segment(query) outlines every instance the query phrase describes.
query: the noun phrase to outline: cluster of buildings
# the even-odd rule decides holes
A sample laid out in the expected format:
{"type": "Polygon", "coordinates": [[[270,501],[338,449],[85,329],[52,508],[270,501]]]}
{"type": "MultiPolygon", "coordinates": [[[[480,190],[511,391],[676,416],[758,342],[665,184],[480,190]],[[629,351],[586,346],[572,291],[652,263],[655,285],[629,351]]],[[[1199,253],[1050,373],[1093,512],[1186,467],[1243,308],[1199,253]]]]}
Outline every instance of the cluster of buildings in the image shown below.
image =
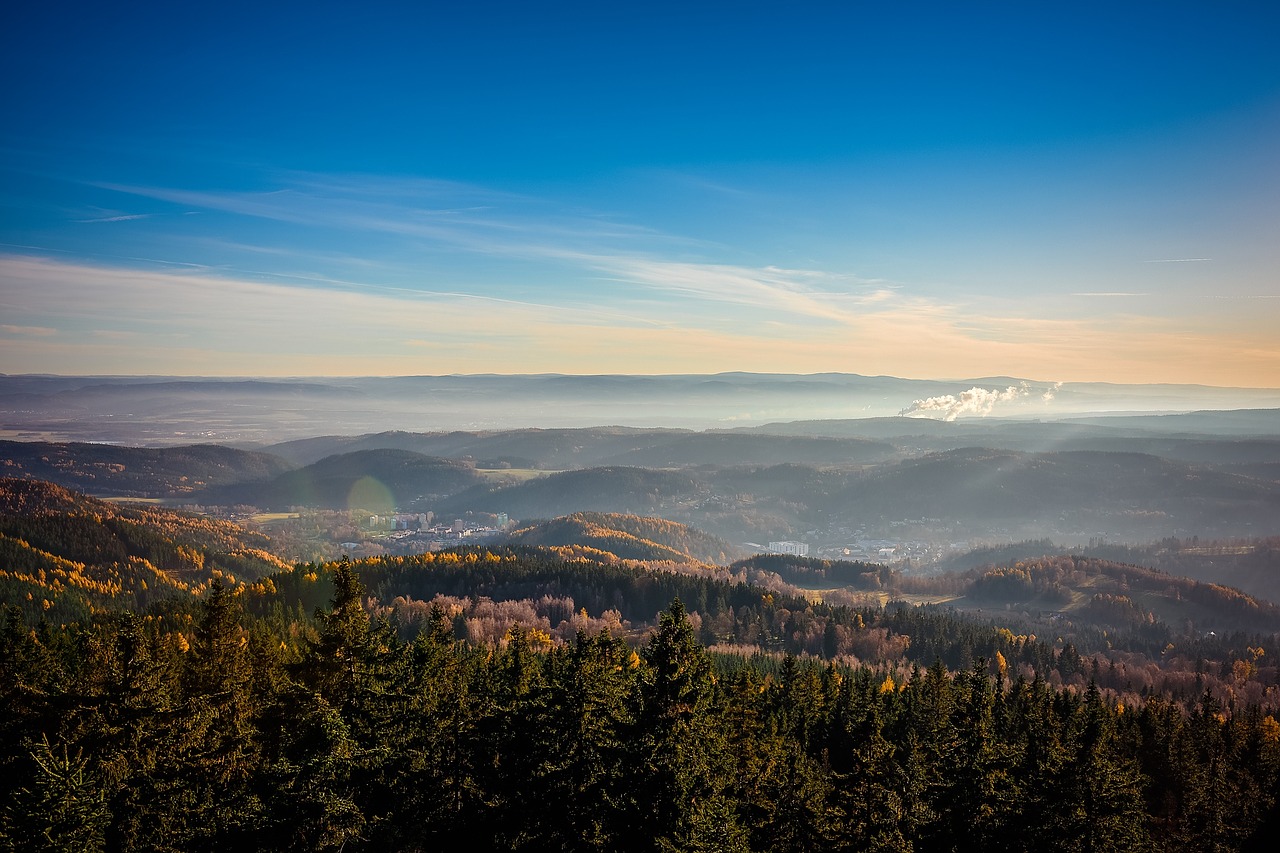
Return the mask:
{"type": "Polygon", "coordinates": [[[341,549],[352,556],[370,556],[376,554],[411,555],[463,546],[488,544],[503,535],[510,523],[508,516],[504,513],[473,520],[456,519],[447,523],[436,523],[432,512],[422,513],[398,513],[394,515],[369,517],[367,528],[373,535],[359,542],[342,542],[341,549]]]}
{"type": "Polygon", "coordinates": [[[782,554],[803,557],[807,557],[809,553],[809,544],[804,542],[794,541],[770,541],[767,546],[768,552],[774,554],[782,554]]]}

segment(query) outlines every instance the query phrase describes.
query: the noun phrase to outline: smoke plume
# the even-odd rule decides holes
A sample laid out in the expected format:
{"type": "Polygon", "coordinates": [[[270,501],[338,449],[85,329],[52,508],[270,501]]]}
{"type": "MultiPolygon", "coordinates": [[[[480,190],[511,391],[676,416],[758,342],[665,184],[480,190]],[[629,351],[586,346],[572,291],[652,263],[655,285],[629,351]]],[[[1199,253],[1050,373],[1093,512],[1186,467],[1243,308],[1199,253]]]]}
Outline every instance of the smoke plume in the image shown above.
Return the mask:
{"type": "Polygon", "coordinates": [[[987,416],[997,404],[1013,401],[1026,396],[1031,392],[1028,384],[1024,382],[1020,385],[1007,387],[1004,391],[994,391],[975,387],[956,395],[943,395],[915,401],[908,407],[898,413],[903,416],[915,416],[938,417],[942,420],[950,422],[963,415],[987,416]]]}

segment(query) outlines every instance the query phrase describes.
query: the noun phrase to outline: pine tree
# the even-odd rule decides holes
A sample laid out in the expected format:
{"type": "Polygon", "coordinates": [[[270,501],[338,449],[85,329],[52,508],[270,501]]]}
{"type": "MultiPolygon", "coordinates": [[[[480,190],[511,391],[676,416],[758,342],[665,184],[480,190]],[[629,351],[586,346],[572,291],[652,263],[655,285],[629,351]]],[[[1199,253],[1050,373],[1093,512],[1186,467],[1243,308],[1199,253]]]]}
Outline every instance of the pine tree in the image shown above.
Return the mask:
{"type": "Polygon", "coordinates": [[[815,666],[800,666],[791,655],[785,658],[774,701],[776,722],[773,730],[775,749],[769,750],[775,757],[772,765],[777,771],[773,776],[779,783],[771,822],[774,828],[772,846],[779,850],[799,850],[826,849],[833,833],[832,780],[828,771],[824,736],[830,724],[828,701],[836,688],[825,682],[815,666]]]}
{"type": "Polygon", "coordinates": [[[639,775],[634,788],[631,815],[637,822],[633,831],[656,837],[658,850],[699,849],[746,850],[745,834],[739,827],[737,816],[726,795],[733,778],[724,734],[717,724],[714,686],[709,659],[695,636],[678,597],[660,618],[659,627],[644,650],[645,670],[640,687],[640,709],[632,762],[639,775]]]}
{"type": "Polygon", "coordinates": [[[1010,772],[1015,760],[1009,745],[998,738],[995,720],[995,691],[987,675],[987,663],[979,657],[968,671],[957,678],[960,694],[954,710],[953,725],[957,737],[954,761],[949,771],[949,788],[944,815],[950,837],[949,848],[958,850],[972,844],[983,850],[998,850],[1010,837],[1014,814],[1020,795],[1015,776],[1010,772]]]}
{"type": "Polygon", "coordinates": [[[1095,683],[1091,682],[1082,705],[1071,724],[1067,745],[1071,758],[1064,768],[1057,794],[1056,824],[1050,827],[1054,837],[1062,839],[1062,849],[1084,853],[1145,850],[1149,844],[1143,806],[1145,780],[1135,762],[1121,752],[1116,737],[1113,712],[1105,705],[1095,683]]]}
{"type": "Polygon", "coordinates": [[[617,849],[621,841],[627,791],[632,782],[626,773],[627,749],[625,738],[634,725],[632,696],[641,662],[626,644],[603,633],[590,637],[579,634],[571,650],[554,652],[548,662],[550,673],[549,741],[547,775],[548,812],[563,819],[548,822],[549,846],[567,850],[602,851],[617,849]]]}
{"type": "Polygon", "coordinates": [[[69,853],[88,853],[104,849],[106,827],[110,817],[101,783],[89,769],[89,761],[78,751],[72,756],[64,746],[56,750],[45,737],[30,754],[37,771],[29,787],[21,789],[4,810],[3,830],[0,834],[0,849],[31,851],[62,851],[69,853]]]}
{"type": "Polygon", "coordinates": [[[252,690],[252,674],[247,635],[241,628],[239,604],[219,579],[214,578],[209,596],[201,607],[201,616],[185,662],[186,713],[179,724],[187,729],[191,751],[185,762],[188,768],[186,784],[193,799],[190,815],[195,834],[189,848],[216,850],[243,846],[255,831],[260,805],[248,786],[258,762],[255,713],[257,709],[252,690]]]}
{"type": "Polygon", "coordinates": [[[840,830],[835,850],[908,850],[912,823],[904,805],[903,786],[917,780],[902,777],[901,756],[919,756],[919,750],[900,750],[887,739],[884,722],[887,704],[897,702],[897,694],[880,691],[870,670],[865,670],[843,680],[836,701],[827,747],[839,810],[840,830]]]}

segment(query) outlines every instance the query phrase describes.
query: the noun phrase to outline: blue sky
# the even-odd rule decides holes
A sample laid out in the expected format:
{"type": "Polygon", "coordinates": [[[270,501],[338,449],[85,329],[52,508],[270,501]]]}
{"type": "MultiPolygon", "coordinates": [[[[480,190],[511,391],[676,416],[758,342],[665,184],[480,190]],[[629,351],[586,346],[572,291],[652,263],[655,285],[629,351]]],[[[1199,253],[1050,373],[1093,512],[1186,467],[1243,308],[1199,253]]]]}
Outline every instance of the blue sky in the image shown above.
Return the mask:
{"type": "Polygon", "coordinates": [[[51,3],[8,11],[0,35],[3,116],[0,141],[0,372],[224,375],[353,375],[556,372],[570,373],[845,372],[938,378],[1010,375],[1049,381],[1186,382],[1280,387],[1280,7],[1263,2],[1090,4],[595,3],[175,5],[51,3]]]}

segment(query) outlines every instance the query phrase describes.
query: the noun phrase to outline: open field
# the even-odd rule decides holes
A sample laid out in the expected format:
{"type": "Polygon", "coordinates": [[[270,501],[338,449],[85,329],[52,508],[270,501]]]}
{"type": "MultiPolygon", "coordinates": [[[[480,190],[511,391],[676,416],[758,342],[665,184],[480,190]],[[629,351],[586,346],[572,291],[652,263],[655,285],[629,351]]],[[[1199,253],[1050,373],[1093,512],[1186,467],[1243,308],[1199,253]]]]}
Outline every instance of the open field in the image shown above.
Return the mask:
{"type": "Polygon", "coordinates": [[[264,512],[252,516],[251,520],[256,523],[261,524],[300,518],[302,514],[295,512],[264,512]]]}
{"type": "Polygon", "coordinates": [[[959,596],[948,594],[899,594],[892,596],[882,595],[884,603],[890,599],[904,602],[916,606],[947,604],[962,600],[959,596]]]}
{"type": "Polygon", "coordinates": [[[0,440],[22,441],[65,442],[73,439],[66,433],[59,431],[0,429],[0,440]]]}
{"type": "Polygon", "coordinates": [[[476,473],[492,481],[510,481],[521,482],[563,472],[550,470],[512,468],[501,468],[497,469],[487,468],[475,468],[476,473]]]}

